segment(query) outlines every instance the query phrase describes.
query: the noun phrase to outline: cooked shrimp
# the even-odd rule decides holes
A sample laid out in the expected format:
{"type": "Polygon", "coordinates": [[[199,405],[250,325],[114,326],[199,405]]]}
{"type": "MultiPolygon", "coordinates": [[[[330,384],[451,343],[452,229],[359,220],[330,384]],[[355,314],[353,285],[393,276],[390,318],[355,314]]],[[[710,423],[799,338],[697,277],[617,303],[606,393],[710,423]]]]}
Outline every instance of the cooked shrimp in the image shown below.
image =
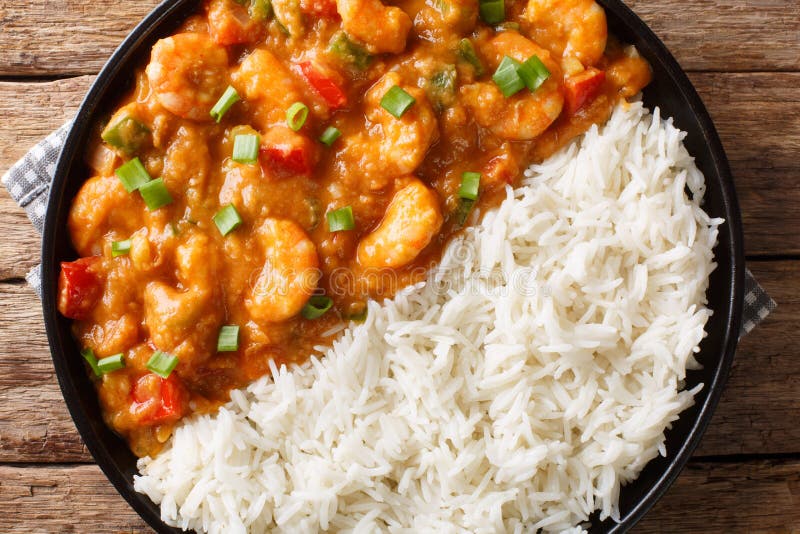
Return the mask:
{"type": "Polygon", "coordinates": [[[264,221],[256,232],[265,257],[264,265],[245,303],[252,318],[258,322],[279,322],[290,318],[299,313],[316,288],[321,275],[316,248],[305,232],[293,221],[269,218],[264,221]]]}
{"type": "Polygon", "coordinates": [[[529,0],[525,16],[531,25],[529,32],[532,39],[546,47],[556,56],[563,56],[566,60],[577,59],[585,68],[594,65],[602,56],[606,46],[607,34],[607,24],[604,10],[593,0],[529,0]]]}
{"type": "Polygon", "coordinates": [[[112,228],[124,235],[136,230],[140,220],[139,216],[144,206],[140,199],[126,192],[117,176],[99,176],[91,178],[84,183],[74,199],[68,217],[68,226],[72,242],[79,255],[83,257],[101,254],[103,237],[112,228]]]}
{"type": "Polygon", "coordinates": [[[151,58],[146,70],[150,85],[162,106],[172,113],[180,117],[201,121],[211,121],[210,110],[222,94],[228,84],[228,56],[225,48],[216,44],[208,34],[194,33],[181,33],[158,41],[153,47],[151,58]]]}
{"type": "Polygon", "coordinates": [[[342,19],[342,27],[346,33],[358,40],[362,41],[372,53],[400,53],[405,49],[407,36],[412,24],[410,17],[398,7],[386,6],[379,0],[336,0],[337,10],[342,19]]]}
{"type": "Polygon", "coordinates": [[[360,266],[368,268],[398,268],[411,263],[431,241],[443,224],[439,197],[434,191],[423,184],[420,180],[413,178],[410,183],[396,192],[379,226],[359,242],[357,256],[360,266]]]}
{"type": "Polygon", "coordinates": [[[493,68],[497,67],[505,55],[522,62],[535,55],[540,59],[551,73],[550,77],[538,88],[532,92],[525,88],[510,98],[506,98],[494,82],[481,82],[462,87],[461,92],[464,102],[472,111],[476,122],[491,131],[500,138],[511,140],[527,140],[535,138],[547,129],[559,115],[563,107],[564,99],[560,88],[561,70],[548,52],[516,32],[503,32],[496,36],[482,50],[493,68]]]}
{"type": "Polygon", "coordinates": [[[457,35],[466,33],[474,29],[478,14],[478,0],[449,0],[448,1],[431,3],[423,6],[414,18],[415,31],[428,39],[444,39],[448,31],[457,35]]]}
{"type": "Polygon", "coordinates": [[[370,88],[365,97],[366,115],[370,123],[367,131],[347,138],[341,155],[347,162],[348,169],[358,169],[367,181],[371,190],[382,189],[398,177],[413,173],[423,160],[428,150],[438,133],[436,116],[424,92],[418,88],[402,85],[398,73],[389,72],[370,88]],[[393,85],[399,85],[417,101],[398,119],[392,115],[380,105],[380,100],[393,85]]]}
{"type": "Polygon", "coordinates": [[[254,126],[264,129],[272,123],[282,120],[285,116],[286,109],[294,102],[300,100],[300,94],[295,84],[294,77],[287,67],[267,49],[258,48],[248,55],[231,75],[234,86],[242,97],[248,101],[257,103],[254,111],[258,113],[254,126]]]}
{"type": "Polygon", "coordinates": [[[211,167],[211,157],[202,129],[194,125],[185,125],[180,127],[169,144],[164,157],[161,175],[168,189],[176,191],[182,191],[189,207],[195,209],[201,207],[204,201],[207,183],[211,167]]]}
{"type": "Polygon", "coordinates": [[[189,238],[176,248],[175,256],[179,286],[174,287],[161,281],[150,282],[144,289],[144,311],[145,323],[156,346],[161,350],[169,351],[184,363],[210,353],[210,345],[222,320],[223,308],[211,302],[218,297],[218,282],[212,274],[216,272],[215,257],[207,252],[212,249],[208,236],[199,232],[190,232],[189,238]]]}

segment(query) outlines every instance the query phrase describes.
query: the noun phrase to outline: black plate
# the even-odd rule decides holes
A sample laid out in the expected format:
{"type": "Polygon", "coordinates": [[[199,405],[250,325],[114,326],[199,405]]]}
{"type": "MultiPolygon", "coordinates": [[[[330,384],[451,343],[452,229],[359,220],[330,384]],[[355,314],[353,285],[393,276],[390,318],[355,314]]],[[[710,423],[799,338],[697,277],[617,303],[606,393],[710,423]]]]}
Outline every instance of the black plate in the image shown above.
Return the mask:
{"type": "MultiPolygon", "coordinates": [[[[668,458],[656,458],[648,464],[637,480],[622,489],[620,499],[621,523],[593,520],[592,532],[623,532],[637,522],[673,482],[699,442],[718,401],[733,360],[741,319],[744,272],[743,243],[739,208],[727,160],[711,119],[691,83],[663,44],[633,12],[618,0],[599,0],[606,10],[610,31],[625,42],[634,44],[653,67],[654,80],[643,93],[647,107],[660,106],[664,117],[673,117],[675,125],[688,133],[685,144],[706,177],[707,189],[704,207],[711,216],[725,218],[715,252],[718,267],[711,276],[707,297],[714,312],[707,325],[708,336],[703,340],[698,358],[704,370],[688,372],[687,388],[703,381],[705,386],[695,399],[695,405],[684,412],[667,435],[668,458]]],[[[158,508],[146,497],[134,491],[132,484],[137,462],[125,442],[103,423],[94,389],[88,377],[77,345],[70,332],[70,321],[57,314],[56,301],[59,263],[77,257],[71,246],[66,223],[70,201],[89,172],[81,158],[93,123],[130,87],[132,70],[148,57],[150,48],[156,40],[169,34],[199,5],[199,0],[168,0],[156,8],[130,35],[112,56],[97,78],[79,110],[60,157],[52,186],[46,218],[42,252],[44,319],[55,368],[66,404],[86,445],[107,477],[133,508],[157,531],[165,533],[180,532],[161,522],[158,508]]]]}

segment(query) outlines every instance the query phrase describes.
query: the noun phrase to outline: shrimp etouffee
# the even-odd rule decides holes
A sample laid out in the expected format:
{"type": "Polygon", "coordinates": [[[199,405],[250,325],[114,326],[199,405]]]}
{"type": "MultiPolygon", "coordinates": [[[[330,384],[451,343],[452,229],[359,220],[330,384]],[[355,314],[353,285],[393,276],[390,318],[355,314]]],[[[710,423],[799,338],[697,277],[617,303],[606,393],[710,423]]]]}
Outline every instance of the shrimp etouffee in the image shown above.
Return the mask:
{"type": "Polygon", "coordinates": [[[324,346],[346,322],[363,319],[368,299],[383,299],[427,276],[448,239],[498,201],[529,164],[540,161],[594,124],[606,122],[615,104],[638,93],[651,79],[650,67],[633,49],[608,36],[605,13],[593,0],[398,0],[390,4],[365,0],[209,0],[172,35],[155,42],[148,62],[133,73],[134,85],[94,130],[85,159],[92,172],[72,202],[68,225],[78,260],[61,264],[59,310],[70,319],[109,426],[125,437],[136,455],[156,455],[181,417],[214,410],[228,399],[230,391],[270,372],[271,365],[300,363],[324,346]]]}

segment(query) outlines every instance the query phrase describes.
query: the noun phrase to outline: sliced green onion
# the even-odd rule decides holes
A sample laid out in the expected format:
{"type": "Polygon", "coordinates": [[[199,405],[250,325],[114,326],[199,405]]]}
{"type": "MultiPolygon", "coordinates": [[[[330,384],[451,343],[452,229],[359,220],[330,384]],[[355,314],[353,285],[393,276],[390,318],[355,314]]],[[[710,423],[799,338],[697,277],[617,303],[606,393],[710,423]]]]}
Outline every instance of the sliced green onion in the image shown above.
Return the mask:
{"type": "Polygon", "coordinates": [[[123,358],[123,353],[119,353],[99,360],[97,363],[98,370],[103,374],[111,372],[126,367],[123,358]]]}
{"type": "Polygon", "coordinates": [[[215,214],[212,219],[222,235],[225,236],[240,226],[243,222],[241,218],[233,204],[228,204],[215,214]]]}
{"type": "Polygon", "coordinates": [[[313,320],[318,318],[325,314],[332,306],[333,302],[329,297],[322,295],[313,295],[301,310],[301,314],[304,318],[313,320]]]}
{"type": "Polygon", "coordinates": [[[351,230],[355,227],[354,218],[351,206],[347,206],[327,213],[327,219],[330,232],[334,232],[346,230],[351,230]]]}
{"type": "Polygon", "coordinates": [[[342,134],[340,130],[333,126],[329,126],[322,134],[319,138],[320,142],[321,142],[327,146],[331,146],[342,134]]]}
{"type": "Polygon", "coordinates": [[[150,211],[156,210],[173,202],[173,199],[166,187],[161,177],[150,181],[140,187],[139,191],[145,203],[150,211]]]}
{"type": "Polygon", "coordinates": [[[469,63],[474,67],[476,76],[480,77],[484,74],[485,70],[483,65],[476,53],[471,41],[467,38],[463,38],[459,42],[458,48],[460,57],[469,63]]]}
{"type": "Polygon", "coordinates": [[[235,88],[229,85],[223,94],[212,108],[210,112],[211,117],[218,123],[220,122],[222,118],[232,105],[240,100],[240,98],[235,88]]]}
{"type": "Polygon", "coordinates": [[[518,68],[520,64],[518,61],[508,56],[504,56],[500,64],[494,74],[492,78],[503,94],[507,98],[515,94],[525,87],[525,83],[518,73],[518,68]]]}
{"type": "Polygon", "coordinates": [[[225,325],[221,327],[218,338],[217,349],[218,352],[230,352],[237,351],[239,346],[238,341],[239,329],[239,325],[225,325]]]}
{"type": "Polygon", "coordinates": [[[496,32],[511,31],[519,31],[520,27],[519,23],[511,21],[501,23],[494,28],[496,32]]]}
{"type": "Polygon", "coordinates": [[[431,77],[427,89],[428,96],[431,103],[437,111],[441,111],[452,105],[455,101],[456,97],[457,73],[455,65],[450,64],[444,66],[431,77]]]}
{"type": "Polygon", "coordinates": [[[249,14],[250,18],[256,21],[266,21],[272,16],[273,12],[272,5],[270,0],[251,0],[249,8],[249,14]]]}
{"type": "Polygon", "coordinates": [[[103,141],[112,146],[128,154],[133,154],[146,142],[150,133],[150,129],[141,122],[129,115],[125,115],[115,122],[108,125],[101,134],[103,141]]]}
{"type": "Polygon", "coordinates": [[[138,157],[136,157],[117,168],[115,172],[120,181],[128,193],[131,193],[142,187],[145,184],[151,181],[151,177],[143,165],[138,157]]]}
{"type": "Polygon", "coordinates": [[[461,198],[459,205],[455,213],[455,217],[459,226],[463,226],[465,223],[474,204],[475,204],[475,200],[461,198]]]}
{"type": "Polygon", "coordinates": [[[504,0],[479,0],[479,13],[482,20],[489,25],[493,25],[502,22],[505,18],[505,13],[504,0]]]}
{"type": "Polygon", "coordinates": [[[535,54],[518,67],[517,71],[520,77],[531,92],[537,89],[549,78],[551,73],[540,59],[535,54]]]}
{"type": "Polygon", "coordinates": [[[166,379],[178,364],[178,358],[170,354],[160,351],[155,351],[146,364],[146,368],[152,372],[166,379]]]}
{"type": "Polygon", "coordinates": [[[359,70],[363,70],[367,68],[371,62],[373,58],[366,49],[351,41],[343,31],[338,31],[332,38],[329,44],[329,51],[344,61],[350,64],[359,70]]]}
{"type": "Polygon", "coordinates": [[[368,307],[365,306],[363,310],[359,312],[351,314],[346,319],[358,323],[363,323],[366,319],[368,315],[368,307]]]}
{"type": "Polygon", "coordinates": [[[260,136],[256,134],[240,134],[235,136],[232,159],[238,163],[252,164],[257,162],[260,140],[260,136]]]}
{"type": "Polygon", "coordinates": [[[102,373],[100,371],[98,367],[98,363],[93,351],[91,348],[87,348],[82,350],[80,354],[88,364],[96,376],[100,377],[102,373]]]}
{"type": "Polygon", "coordinates": [[[394,84],[386,93],[382,98],[380,102],[381,106],[396,118],[401,118],[404,113],[416,102],[415,98],[413,97],[400,87],[394,84]]]}
{"type": "Polygon", "coordinates": [[[112,246],[111,248],[113,257],[117,257],[123,255],[129,254],[131,247],[131,240],[129,239],[127,240],[112,242],[112,246]]]}
{"type": "Polygon", "coordinates": [[[297,131],[303,126],[308,115],[309,109],[303,102],[295,102],[287,109],[286,116],[287,123],[292,130],[297,131]]]}
{"type": "Polygon", "coordinates": [[[478,196],[481,174],[477,172],[464,172],[462,175],[462,179],[458,194],[461,199],[476,200],[478,196]]]}

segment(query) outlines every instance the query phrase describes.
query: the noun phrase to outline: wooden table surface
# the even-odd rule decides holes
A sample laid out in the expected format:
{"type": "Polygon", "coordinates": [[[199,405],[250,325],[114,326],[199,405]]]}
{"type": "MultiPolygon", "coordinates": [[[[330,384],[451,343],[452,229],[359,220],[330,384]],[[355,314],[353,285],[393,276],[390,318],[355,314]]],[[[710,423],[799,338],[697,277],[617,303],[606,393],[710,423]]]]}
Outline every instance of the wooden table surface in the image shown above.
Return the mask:
{"type": "MultiPolygon", "coordinates": [[[[743,212],[748,266],[779,304],[778,310],[740,344],[728,385],[712,422],[696,454],[673,487],[637,527],[636,532],[800,532],[800,264],[800,3],[796,0],[630,0],[629,4],[667,44],[689,75],[713,116],[731,163],[743,212]]],[[[39,261],[39,240],[23,212],[0,187],[0,519],[0,532],[66,532],[151,531],[104,477],[81,442],[63,402],[50,359],[39,301],[22,277],[39,261]]],[[[94,76],[117,44],[157,2],[152,0],[134,2],[59,0],[0,1],[0,174],[40,139],[73,115],[94,76]]]]}

